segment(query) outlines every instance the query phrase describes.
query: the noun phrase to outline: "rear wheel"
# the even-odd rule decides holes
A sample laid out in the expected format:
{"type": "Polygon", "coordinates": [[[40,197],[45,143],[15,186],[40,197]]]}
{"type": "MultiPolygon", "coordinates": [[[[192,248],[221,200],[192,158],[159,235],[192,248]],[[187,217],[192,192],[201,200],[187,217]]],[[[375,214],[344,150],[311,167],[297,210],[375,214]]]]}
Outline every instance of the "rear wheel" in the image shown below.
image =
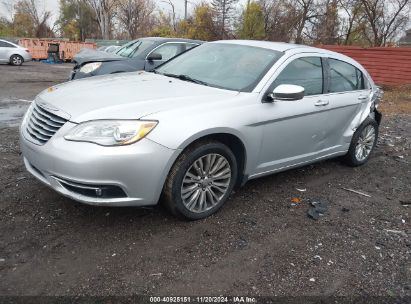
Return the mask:
{"type": "Polygon", "coordinates": [[[10,58],[10,64],[14,65],[15,66],[20,66],[22,65],[24,61],[23,57],[22,57],[19,55],[12,55],[10,58]]]}
{"type": "Polygon", "coordinates": [[[359,166],[367,162],[377,142],[378,136],[378,124],[375,120],[371,118],[367,118],[360,126],[356,131],[353,136],[349,150],[345,158],[346,163],[351,166],[359,166]]]}
{"type": "Polygon", "coordinates": [[[214,213],[221,208],[228,198],[231,193],[237,178],[237,164],[235,156],[229,148],[220,142],[212,141],[204,141],[196,144],[184,151],[173,166],[170,172],[165,185],[163,193],[166,205],[173,214],[191,220],[195,220],[204,218],[214,213]]]}

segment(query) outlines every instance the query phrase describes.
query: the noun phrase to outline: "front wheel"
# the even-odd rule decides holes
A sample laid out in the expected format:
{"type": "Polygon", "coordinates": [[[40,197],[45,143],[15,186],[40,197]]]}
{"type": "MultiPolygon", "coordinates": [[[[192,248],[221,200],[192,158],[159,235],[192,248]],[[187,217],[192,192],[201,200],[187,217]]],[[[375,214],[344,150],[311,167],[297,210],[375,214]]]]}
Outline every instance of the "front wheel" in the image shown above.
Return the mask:
{"type": "Polygon", "coordinates": [[[369,158],[371,153],[375,147],[378,137],[378,124],[375,120],[371,118],[367,118],[354,133],[349,150],[345,158],[346,163],[351,166],[358,166],[362,165],[367,162],[369,158]]]}
{"type": "Polygon", "coordinates": [[[166,205],[173,214],[191,220],[195,220],[204,218],[214,213],[221,208],[228,198],[231,193],[237,178],[237,164],[235,156],[227,146],[219,142],[213,141],[206,141],[197,143],[182,153],[174,165],[170,172],[165,185],[163,193],[166,205]]]}
{"type": "Polygon", "coordinates": [[[14,65],[15,66],[21,66],[23,64],[24,60],[20,55],[12,55],[10,58],[10,64],[14,65]]]}

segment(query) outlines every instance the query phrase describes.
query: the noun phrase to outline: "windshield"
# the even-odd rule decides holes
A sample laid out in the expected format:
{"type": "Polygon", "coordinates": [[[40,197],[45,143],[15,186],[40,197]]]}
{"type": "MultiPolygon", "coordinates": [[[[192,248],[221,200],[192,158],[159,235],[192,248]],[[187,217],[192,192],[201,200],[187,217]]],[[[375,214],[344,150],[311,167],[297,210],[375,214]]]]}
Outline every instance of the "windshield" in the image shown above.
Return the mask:
{"type": "Polygon", "coordinates": [[[137,57],[150,47],[152,45],[156,42],[155,41],[142,39],[140,40],[132,41],[126,44],[119,49],[116,53],[119,56],[132,58],[137,57]]]}
{"type": "Polygon", "coordinates": [[[251,92],[261,79],[272,66],[283,54],[282,52],[256,47],[242,45],[218,43],[208,43],[200,46],[173,59],[156,70],[157,73],[176,76],[183,80],[190,80],[202,84],[225,89],[246,92],[251,92]]]}

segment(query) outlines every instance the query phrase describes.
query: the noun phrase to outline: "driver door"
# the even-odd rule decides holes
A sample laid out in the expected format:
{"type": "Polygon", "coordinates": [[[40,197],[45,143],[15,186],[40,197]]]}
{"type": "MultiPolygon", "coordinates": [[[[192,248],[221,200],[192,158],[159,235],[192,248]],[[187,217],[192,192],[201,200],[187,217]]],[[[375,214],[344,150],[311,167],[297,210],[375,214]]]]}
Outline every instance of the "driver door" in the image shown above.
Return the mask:
{"type": "Polygon", "coordinates": [[[292,57],[283,64],[283,68],[269,87],[268,92],[272,92],[279,84],[289,84],[303,86],[306,94],[302,100],[292,101],[280,100],[262,104],[263,109],[259,124],[263,127],[263,135],[258,166],[256,171],[257,175],[279,170],[313,160],[327,154],[325,143],[325,138],[327,122],[327,114],[328,98],[323,94],[325,85],[324,77],[323,60],[319,55],[301,55],[292,57]]]}

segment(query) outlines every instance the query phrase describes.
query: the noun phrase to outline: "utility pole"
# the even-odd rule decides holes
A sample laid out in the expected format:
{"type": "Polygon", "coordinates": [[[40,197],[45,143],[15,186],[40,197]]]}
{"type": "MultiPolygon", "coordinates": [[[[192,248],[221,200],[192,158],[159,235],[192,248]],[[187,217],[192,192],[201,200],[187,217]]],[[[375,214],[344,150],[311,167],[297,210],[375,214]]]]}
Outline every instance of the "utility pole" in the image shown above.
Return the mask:
{"type": "Polygon", "coordinates": [[[188,0],[184,0],[185,4],[184,2],[185,8],[184,15],[184,19],[187,20],[187,10],[188,0]]]}

